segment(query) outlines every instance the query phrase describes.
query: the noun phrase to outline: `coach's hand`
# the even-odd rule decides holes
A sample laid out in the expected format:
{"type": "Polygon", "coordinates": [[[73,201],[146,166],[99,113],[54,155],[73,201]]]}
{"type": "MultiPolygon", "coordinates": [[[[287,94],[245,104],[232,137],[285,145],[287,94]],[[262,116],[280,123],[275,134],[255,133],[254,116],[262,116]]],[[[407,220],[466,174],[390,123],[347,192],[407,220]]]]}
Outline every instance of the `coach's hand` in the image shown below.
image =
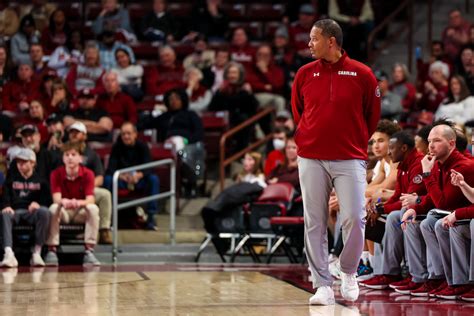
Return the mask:
{"type": "Polygon", "coordinates": [[[423,173],[431,172],[436,160],[435,157],[429,154],[428,154],[421,160],[423,173]]]}
{"type": "Polygon", "coordinates": [[[416,211],[413,209],[408,209],[403,215],[401,221],[401,226],[403,230],[405,230],[407,226],[407,223],[412,223],[415,221],[416,215],[416,211]]]}
{"type": "Polygon", "coordinates": [[[5,214],[12,214],[12,215],[14,214],[14,210],[10,207],[4,207],[6,208],[2,209],[2,213],[5,214]]]}
{"type": "Polygon", "coordinates": [[[442,219],[442,223],[443,227],[447,228],[449,227],[453,227],[455,223],[457,220],[455,214],[455,212],[454,212],[446,216],[442,219]]]}

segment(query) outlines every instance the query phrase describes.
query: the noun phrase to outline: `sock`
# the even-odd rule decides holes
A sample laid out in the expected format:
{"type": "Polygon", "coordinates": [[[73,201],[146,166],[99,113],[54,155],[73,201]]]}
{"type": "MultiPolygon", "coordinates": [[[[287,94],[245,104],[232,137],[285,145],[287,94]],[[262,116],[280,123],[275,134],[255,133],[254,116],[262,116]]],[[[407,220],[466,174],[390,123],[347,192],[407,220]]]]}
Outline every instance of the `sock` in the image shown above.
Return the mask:
{"type": "Polygon", "coordinates": [[[35,245],[33,250],[33,254],[39,254],[41,252],[42,246],[40,245],[35,245]]]}
{"type": "Polygon", "coordinates": [[[94,250],[94,245],[92,244],[85,244],[85,250],[88,251],[93,252],[94,250]]]}
{"type": "Polygon", "coordinates": [[[372,267],[373,267],[374,257],[374,255],[371,255],[369,254],[368,262],[367,263],[372,267]]]}
{"type": "Polygon", "coordinates": [[[13,253],[12,248],[10,247],[5,247],[4,249],[5,255],[7,254],[12,255],[13,253]]]}
{"type": "Polygon", "coordinates": [[[363,264],[367,265],[368,263],[370,254],[369,251],[363,251],[361,255],[361,258],[363,262],[363,264]]]}

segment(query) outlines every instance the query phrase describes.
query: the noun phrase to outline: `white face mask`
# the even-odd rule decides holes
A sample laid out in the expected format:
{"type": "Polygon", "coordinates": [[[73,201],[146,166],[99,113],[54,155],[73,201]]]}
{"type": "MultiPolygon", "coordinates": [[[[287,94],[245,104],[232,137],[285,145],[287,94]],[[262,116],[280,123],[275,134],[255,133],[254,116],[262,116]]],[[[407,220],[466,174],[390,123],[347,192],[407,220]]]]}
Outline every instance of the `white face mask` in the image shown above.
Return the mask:
{"type": "Polygon", "coordinates": [[[285,141],[284,141],[280,139],[273,139],[273,145],[274,149],[278,150],[282,150],[285,146],[285,141]]]}

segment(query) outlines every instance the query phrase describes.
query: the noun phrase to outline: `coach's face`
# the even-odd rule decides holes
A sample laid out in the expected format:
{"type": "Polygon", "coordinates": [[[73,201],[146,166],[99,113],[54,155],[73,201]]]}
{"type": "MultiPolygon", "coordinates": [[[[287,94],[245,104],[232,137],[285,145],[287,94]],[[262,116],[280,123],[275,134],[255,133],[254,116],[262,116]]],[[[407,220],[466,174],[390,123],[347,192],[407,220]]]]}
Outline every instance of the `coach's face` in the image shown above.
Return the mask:
{"type": "Polygon", "coordinates": [[[310,40],[308,44],[312,57],[316,59],[324,58],[326,55],[329,49],[330,39],[322,35],[322,30],[319,28],[314,27],[311,29],[310,36],[310,40]]]}

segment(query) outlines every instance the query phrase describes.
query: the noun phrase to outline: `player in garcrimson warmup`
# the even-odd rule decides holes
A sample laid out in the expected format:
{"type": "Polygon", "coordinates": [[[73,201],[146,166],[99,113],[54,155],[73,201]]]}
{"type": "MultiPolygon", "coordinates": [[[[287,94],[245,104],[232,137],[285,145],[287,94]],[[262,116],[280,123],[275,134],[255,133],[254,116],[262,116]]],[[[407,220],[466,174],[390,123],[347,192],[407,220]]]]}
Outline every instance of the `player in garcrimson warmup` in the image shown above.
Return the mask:
{"type": "Polygon", "coordinates": [[[358,298],[359,290],[355,274],[363,248],[366,210],[364,193],[366,188],[366,165],[368,141],[375,129],[380,116],[380,93],[375,76],[368,67],[357,61],[350,59],[342,48],[342,30],[334,20],[326,19],[316,22],[310,32],[310,40],[308,44],[313,58],[318,59],[300,68],[295,78],[292,89],[292,110],[297,127],[295,138],[298,149],[298,162],[304,209],[305,229],[305,247],[316,293],[309,300],[310,304],[323,305],[334,304],[334,294],[332,288],[332,277],[328,271],[328,248],[327,235],[328,201],[330,193],[334,187],[339,198],[344,248],[340,256],[340,262],[342,274],[341,294],[346,300],[354,301],[358,298]]]}

